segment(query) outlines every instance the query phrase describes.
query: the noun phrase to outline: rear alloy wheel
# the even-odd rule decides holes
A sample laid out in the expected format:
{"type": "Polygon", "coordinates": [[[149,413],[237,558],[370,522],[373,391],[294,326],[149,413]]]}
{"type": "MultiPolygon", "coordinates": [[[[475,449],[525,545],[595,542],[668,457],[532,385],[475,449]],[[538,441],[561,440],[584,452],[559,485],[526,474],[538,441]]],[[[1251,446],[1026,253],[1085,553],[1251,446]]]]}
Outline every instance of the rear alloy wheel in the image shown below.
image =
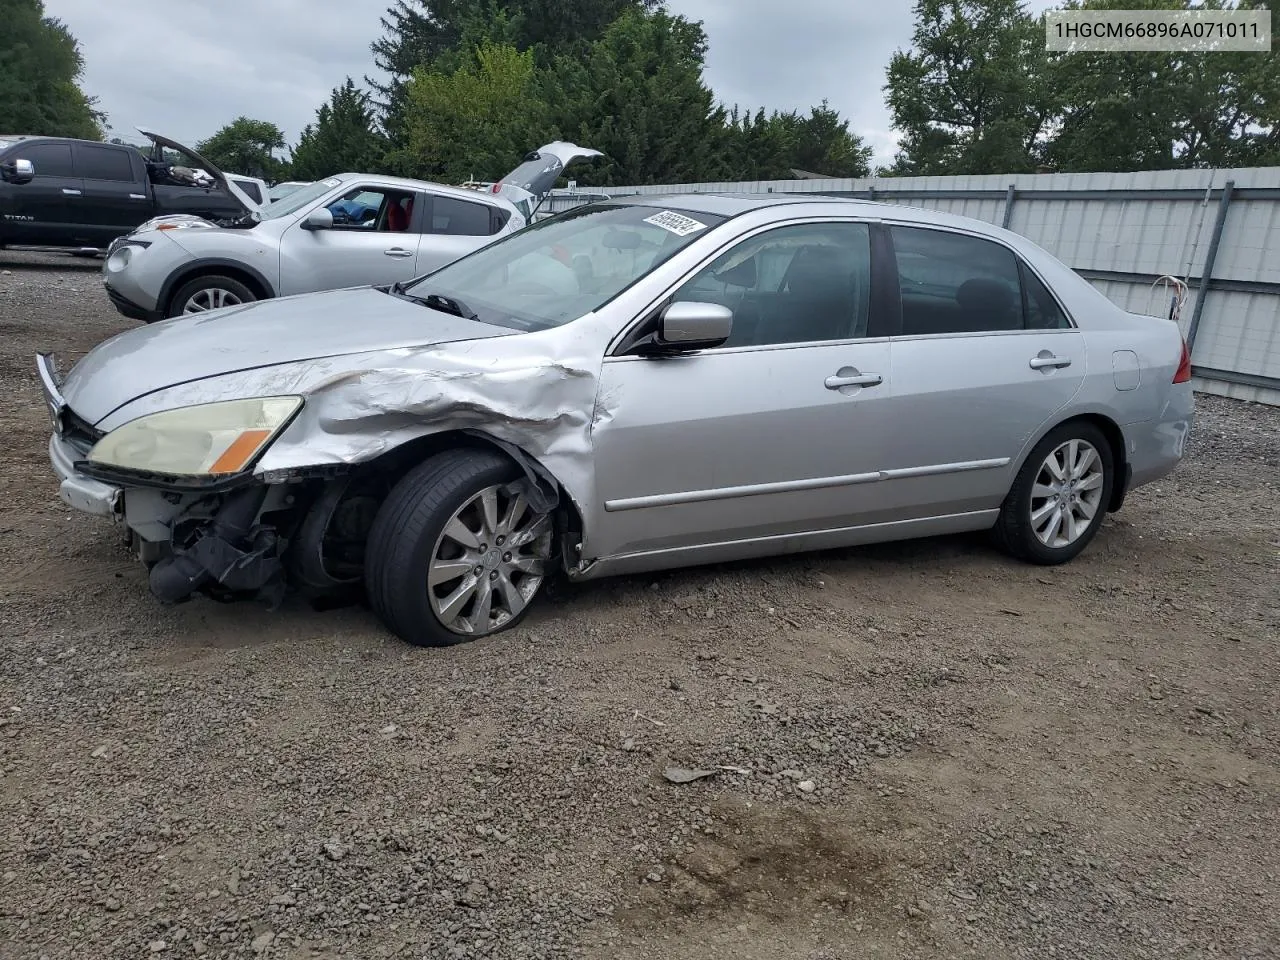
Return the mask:
{"type": "Polygon", "coordinates": [[[168,317],[201,313],[232,306],[253,302],[258,299],[250,289],[239,281],[227,276],[206,276],[197,278],[182,286],[174,295],[169,306],[168,317]]]}
{"type": "Polygon", "coordinates": [[[524,617],[549,572],[554,536],[553,514],[535,511],[521,492],[522,471],[505,456],[484,451],[466,450],[438,454],[409,473],[392,491],[378,513],[369,535],[365,578],[371,604],[390,629],[407,642],[422,646],[452,645],[499,633],[516,625],[524,617]]]}
{"type": "Polygon", "coordinates": [[[1017,557],[1037,564],[1052,565],[1067,562],[1079,554],[1096,535],[1110,501],[1114,479],[1113,455],[1109,442],[1099,429],[1087,422],[1067,423],[1051,432],[1033,449],[1007,497],[993,531],[1001,546],[1017,557]]]}

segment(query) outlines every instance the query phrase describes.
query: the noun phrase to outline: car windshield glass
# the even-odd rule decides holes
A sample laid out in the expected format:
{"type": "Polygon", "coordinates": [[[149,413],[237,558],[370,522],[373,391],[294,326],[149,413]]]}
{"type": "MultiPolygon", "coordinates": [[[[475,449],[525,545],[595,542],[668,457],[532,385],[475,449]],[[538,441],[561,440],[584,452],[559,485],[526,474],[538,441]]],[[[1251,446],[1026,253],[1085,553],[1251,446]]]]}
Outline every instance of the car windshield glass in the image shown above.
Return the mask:
{"type": "Polygon", "coordinates": [[[637,205],[591,204],[525,228],[419,280],[400,287],[396,291],[434,306],[445,301],[466,304],[467,312],[483,322],[524,330],[536,330],[559,326],[597,309],[664,261],[727,219],[716,215],[637,205]]]}
{"type": "Polygon", "coordinates": [[[285,196],[267,204],[258,213],[260,219],[267,220],[289,215],[317,200],[339,185],[340,181],[336,179],[328,179],[299,188],[285,196]]]}

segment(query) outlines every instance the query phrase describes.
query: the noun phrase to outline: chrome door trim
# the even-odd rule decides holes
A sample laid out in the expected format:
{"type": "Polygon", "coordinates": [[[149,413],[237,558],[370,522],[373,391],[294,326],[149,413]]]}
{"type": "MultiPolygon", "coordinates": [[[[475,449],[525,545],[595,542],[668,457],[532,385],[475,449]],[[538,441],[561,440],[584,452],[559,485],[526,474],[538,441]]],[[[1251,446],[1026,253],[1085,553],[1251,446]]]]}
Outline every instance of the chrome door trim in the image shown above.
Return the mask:
{"type": "Polygon", "coordinates": [[[904,479],[999,468],[1009,465],[1011,458],[1004,458],[885,470],[869,473],[758,484],[628,498],[605,501],[604,510],[609,513],[696,503],[842,487],[888,480],[904,479]]]}

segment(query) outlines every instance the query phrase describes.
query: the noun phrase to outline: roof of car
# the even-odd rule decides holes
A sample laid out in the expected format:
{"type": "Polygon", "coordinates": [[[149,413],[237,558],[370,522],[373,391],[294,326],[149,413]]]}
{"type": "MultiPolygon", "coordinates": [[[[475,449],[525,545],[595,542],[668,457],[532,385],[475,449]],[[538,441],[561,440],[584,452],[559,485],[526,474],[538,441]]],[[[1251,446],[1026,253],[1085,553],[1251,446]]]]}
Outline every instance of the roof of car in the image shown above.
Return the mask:
{"type": "Polygon", "coordinates": [[[409,189],[420,189],[427,186],[434,192],[473,201],[478,199],[495,205],[499,199],[496,195],[483,193],[475,190],[427,181],[376,174],[347,172],[336,175],[336,179],[346,182],[357,179],[369,179],[381,185],[409,189]]]}
{"type": "Polygon", "coordinates": [[[778,193],[768,194],[727,192],[711,193],[671,193],[611,197],[602,202],[675,208],[693,213],[703,213],[731,217],[770,207],[806,205],[837,205],[855,208],[851,213],[892,220],[925,223],[979,231],[989,234],[1014,235],[989,222],[933,209],[847,197],[806,193],[778,193]]]}

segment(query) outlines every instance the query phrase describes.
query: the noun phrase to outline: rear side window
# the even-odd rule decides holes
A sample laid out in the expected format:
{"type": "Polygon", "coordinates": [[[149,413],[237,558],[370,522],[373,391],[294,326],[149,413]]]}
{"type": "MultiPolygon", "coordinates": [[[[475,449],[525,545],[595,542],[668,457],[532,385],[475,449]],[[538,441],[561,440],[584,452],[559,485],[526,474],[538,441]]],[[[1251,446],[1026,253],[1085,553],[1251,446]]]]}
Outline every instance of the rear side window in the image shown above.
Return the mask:
{"type": "Polygon", "coordinates": [[[78,145],[76,151],[78,175],[85,179],[130,182],[134,180],[134,174],[131,156],[127,151],[115,148],[78,145]]]}
{"type": "Polygon", "coordinates": [[[1018,262],[1009,248],[981,238],[925,228],[890,227],[897,262],[902,310],[902,336],[935,334],[1018,330],[1024,328],[1022,297],[1018,262]]]}
{"type": "Polygon", "coordinates": [[[1031,329],[1066,329],[1071,327],[1069,320],[1056,300],[1041,280],[1027,268],[1025,264],[1019,264],[1026,298],[1026,328],[1031,329]]]}
{"type": "Polygon", "coordinates": [[[76,176],[72,160],[71,145],[66,143],[45,142],[19,147],[13,158],[29,160],[33,164],[36,177],[59,177],[72,178],[76,176]]]}
{"type": "Polygon", "coordinates": [[[250,181],[232,180],[235,186],[257,203],[262,203],[262,197],[260,189],[257,183],[250,181]]]}
{"type": "Polygon", "coordinates": [[[444,235],[463,236],[489,236],[493,231],[493,221],[490,205],[469,202],[450,197],[436,195],[432,199],[432,221],[429,233],[444,235]]]}

